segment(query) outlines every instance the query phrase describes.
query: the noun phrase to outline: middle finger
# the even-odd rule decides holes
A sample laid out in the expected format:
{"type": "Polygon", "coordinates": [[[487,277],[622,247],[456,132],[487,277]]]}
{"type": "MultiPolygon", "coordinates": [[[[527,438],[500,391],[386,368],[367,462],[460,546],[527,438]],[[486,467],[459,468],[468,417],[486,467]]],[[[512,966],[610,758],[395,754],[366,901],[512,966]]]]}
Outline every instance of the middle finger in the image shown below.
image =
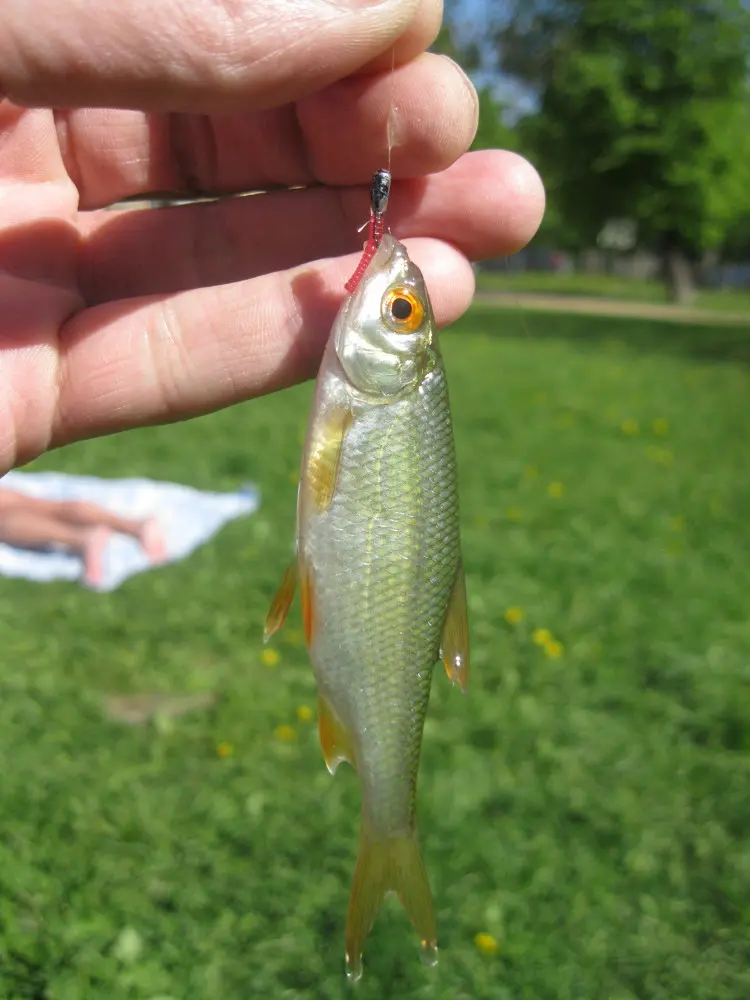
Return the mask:
{"type": "MultiPolygon", "coordinates": [[[[171,293],[201,286],[219,285],[290,268],[324,257],[335,257],[361,247],[364,236],[356,228],[367,219],[369,199],[365,185],[353,188],[316,188],[236,198],[176,208],[118,213],[104,211],[87,214],[79,258],[82,293],[89,304],[142,295],[171,293]]],[[[544,194],[539,177],[529,163],[511,152],[485,151],[467,154],[444,172],[394,184],[386,221],[399,239],[427,235],[454,245],[471,260],[514,253],[534,235],[543,214],[544,194]]]]}

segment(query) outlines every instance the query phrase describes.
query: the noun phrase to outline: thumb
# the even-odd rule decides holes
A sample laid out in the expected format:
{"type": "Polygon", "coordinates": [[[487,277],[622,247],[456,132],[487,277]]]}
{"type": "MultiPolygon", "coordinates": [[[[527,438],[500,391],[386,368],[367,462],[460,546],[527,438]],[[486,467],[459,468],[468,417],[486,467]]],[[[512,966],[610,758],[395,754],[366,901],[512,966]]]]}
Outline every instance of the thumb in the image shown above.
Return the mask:
{"type": "Polygon", "coordinates": [[[0,16],[0,94],[21,105],[63,107],[92,106],[164,111],[225,112],[265,108],[293,101],[361,69],[391,47],[404,33],[415,34],[414,20],[422,24],[420,50],[430,44],[441,16],[441,0],[302,0],[97,0],[36,0],[30,19],[27,0],[3,0],[0,16]]]}

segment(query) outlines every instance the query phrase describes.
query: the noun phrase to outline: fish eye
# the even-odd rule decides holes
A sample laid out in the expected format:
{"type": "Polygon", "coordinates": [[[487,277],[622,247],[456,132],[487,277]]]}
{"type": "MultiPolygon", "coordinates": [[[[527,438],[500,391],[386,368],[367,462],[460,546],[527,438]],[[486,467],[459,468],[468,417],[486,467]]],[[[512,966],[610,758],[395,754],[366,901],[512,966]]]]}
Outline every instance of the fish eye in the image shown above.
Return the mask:
{"type": "Polygon", "coordinates": [[[396,332],[410,333],[418,329],[424,318],[424,308],[419,298],[410,288],[403,286],[397,286],[388,290],[383,298],[381,312],[385,323],[396,332]]]}
{"type": "Polygon", "coordinates": [[[412,312],[413,307],[410,301],[405,298],[395,298],[391,304],[391,315],[396,319],[400,321],[408,320],[412,312]]]}

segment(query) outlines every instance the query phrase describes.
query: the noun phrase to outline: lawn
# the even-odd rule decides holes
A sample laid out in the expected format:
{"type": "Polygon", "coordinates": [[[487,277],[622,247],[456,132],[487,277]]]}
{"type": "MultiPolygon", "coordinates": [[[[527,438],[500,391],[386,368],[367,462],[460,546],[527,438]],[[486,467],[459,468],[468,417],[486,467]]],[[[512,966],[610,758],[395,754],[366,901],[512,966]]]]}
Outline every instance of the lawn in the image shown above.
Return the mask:
{"type": "MultiPolygon", "coordinates": [[[[438,905],[441,961],[434,971],[420,966],[416,939],[396,903],[386,905],[367,944],[359,1000],[742,1000],[750,996],[750,475],[750,330],[680,327],[635,321],[497,312],[477,307],[445,337],[461,472],[463,529],[473,642],[473,675],[465,699],[436,672],[423,753],[419,808],[424,850],[438,905]]],[[[44,458],[36,467],[112,475],[143,474],[218,489],[256,480],[265,499],[257,515],[233,524],[188,562],[135,578],[111,596],[96,595],[74,586],[0,581],[0,767],[0,997],[4,1000],[295,1000],[354,996],[343,977],[343,929],[358,828],[358,790],[351,769],[329,778],[316,743],[314,686],[301,639],[299,613],[265,653],[259,639],[265,609],[291,552],[298,455],[311,392],[309,385],[203,419],[79,445],[44,458]],[[135,726],[111,717],[103,706],[108,695],[211,692],[215,705],[135,726]]]]}
{"type": "MultiPolygon", "coordinates": [[[[666,286],[662,281],[620,277],[603,274],[493,271],[481,270],[476,283],[482,291],[491,291],[591,297],[657,304],[670,302],[666,286]]],[[[720,289],[698,289],[696,296],[695,307],[706,310],[747,314],[750,321],[750,290],[720,289]]]]}

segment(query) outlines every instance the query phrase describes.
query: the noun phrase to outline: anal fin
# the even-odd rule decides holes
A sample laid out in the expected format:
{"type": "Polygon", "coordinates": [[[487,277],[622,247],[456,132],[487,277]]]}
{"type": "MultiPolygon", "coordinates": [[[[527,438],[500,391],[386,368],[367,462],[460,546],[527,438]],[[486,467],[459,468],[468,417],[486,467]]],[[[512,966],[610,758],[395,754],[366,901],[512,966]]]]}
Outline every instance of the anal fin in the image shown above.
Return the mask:
{"type": "Polygon", "coordinates": [[[338,766],[341,762],[347,762],[355,767],[355,756],[350,737],[339,720],[330,704],[323,696],[319,694],[318,703],[318,724],[321,747],[327,768],[332,775],[338,766]]]}
{"type": "Polygon", "coordinates": [[[298,577],[298,567],[296,559],[287,567],[267,614],[264,625],[264,643],[268,642],[271,637],[282,628],[288,614],[296,589],[298,577]]]}
{"type": "Polygon", "coordinates": [[[462,563],[459,559],[443,630],[441,644],[441,655],[448,677],[452,683],[458,684],[465,693],[468,680],[470,655],[465,577],[462,563]]]}

